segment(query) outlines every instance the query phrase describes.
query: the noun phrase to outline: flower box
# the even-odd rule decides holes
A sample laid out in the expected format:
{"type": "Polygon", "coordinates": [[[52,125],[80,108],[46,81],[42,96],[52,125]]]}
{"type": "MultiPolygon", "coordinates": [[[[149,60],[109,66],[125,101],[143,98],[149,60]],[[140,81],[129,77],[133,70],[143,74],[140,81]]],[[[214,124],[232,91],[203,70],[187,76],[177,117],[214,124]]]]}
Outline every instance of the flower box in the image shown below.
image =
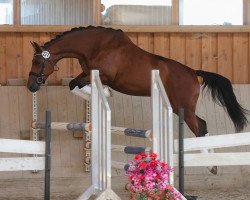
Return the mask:
{"type": "Polygon", "coordinates": [[[180,200],[185,199],[177,190],[168,183],[168,181],[170,174],[173,170],[170,166],[163,162],[157,159],[157,154],[153,153],[148,154],[142,153],[135,156],[133,161],[129,162],[126,170],[126,174],[129,179],[131,198],[131,200],[180,200]]]}

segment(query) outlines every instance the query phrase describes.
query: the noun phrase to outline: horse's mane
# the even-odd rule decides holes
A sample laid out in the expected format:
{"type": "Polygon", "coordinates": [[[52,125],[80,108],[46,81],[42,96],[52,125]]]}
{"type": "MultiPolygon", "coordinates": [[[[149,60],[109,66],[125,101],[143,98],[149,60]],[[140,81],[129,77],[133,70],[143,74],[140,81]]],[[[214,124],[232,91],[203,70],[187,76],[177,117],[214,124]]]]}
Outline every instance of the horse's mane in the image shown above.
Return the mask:
{"type": "Polygon", "coordinates": [[[71,30],[63,32],[62,34],[56,36],[56,37],[45,43],[44,43],[43,47],[45,47],[49,45],[59,39],[66,35],[70,34],[70,33],[79,31],[83,31],[91,29],[103,29],[113,31],[122,31],[120,30],[121,29],[117,30],[111,28],[107,28],[99,26],[97,27],[93,26],[89,25],[91,26],[84,27],[80,27],[72,28],[71,30]]]}

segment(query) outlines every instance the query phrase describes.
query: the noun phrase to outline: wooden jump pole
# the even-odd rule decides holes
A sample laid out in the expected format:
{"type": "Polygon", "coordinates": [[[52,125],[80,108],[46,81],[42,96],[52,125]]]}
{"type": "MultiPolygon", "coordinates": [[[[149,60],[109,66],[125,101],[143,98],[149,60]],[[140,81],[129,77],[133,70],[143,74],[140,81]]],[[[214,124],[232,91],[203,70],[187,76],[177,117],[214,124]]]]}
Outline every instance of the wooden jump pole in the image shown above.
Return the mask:
{"type": "MultiPolygon", "coordinates": [[[[51,129],[54,130],[61,130],[78,131],[91,131],[92,128],[90,123],[76,123],[60,122],[51,122],[51,129]]],[[[45,123],[41,122],[33,122],[31,126],[32,126],[33,129],[45,129],[45,123]]]]}
{"type": "Polygon", "coordinates": [[[152,131],[153,130],[137,129],[133,128],[117,127],[112,126],[111,128],[112,134],[123,135],[133,137],[145,138],[149,138],[151,139],[153,134],[152,131]]]}
{"type": "MultiPolygon", "coordinates": [[[[152,138],[152,130],[140,129],[131,128],[121,127],[111,127],[112,134],[123,135],[133,137],[148,138],[152,138]]],[[[79,131],[91,131],[92,129],[91,123],[73,123],[65,122],[51,122],[51,129],[54,130],[60,130],[79,131]]],[[[45,127],[45,123],[43,122],[39,122],[33,121],[31,127],[34,129],[44,129],[45,127]]]]}
{"type": "MultiPolygon", "coordinates": [[[[146,147],[132,146],[116,145],[112,144],[111,147],[111,151],[114,152],[124,152],[126,154],[133,154],[148,153],[153,150],[152,149],[151,147],[146,147]]],[[[89,149],[91,149],[91,142],[87,142],[85,147],[89,149]]]]}
{"type": "Polygon", "coordinates": [[[131,146],[115,145],[111,145],[111,151],[114,152],[124,152],[126,154],[134,154],[147,153],[151,151],[153,149],[150,147],[145,147],[131,146]]]}

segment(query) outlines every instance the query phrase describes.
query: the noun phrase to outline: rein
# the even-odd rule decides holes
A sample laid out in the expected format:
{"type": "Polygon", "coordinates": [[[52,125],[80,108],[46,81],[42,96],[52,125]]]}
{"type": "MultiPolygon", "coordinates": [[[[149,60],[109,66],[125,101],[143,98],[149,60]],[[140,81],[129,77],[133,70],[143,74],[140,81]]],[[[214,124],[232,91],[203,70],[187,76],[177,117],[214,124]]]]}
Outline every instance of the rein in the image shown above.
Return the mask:
{"type": "MultiPolygon", "coordinates": [[[[29,72],[29,76],[33,75],[33,76],[37,77],[36,81],[38,85],[39,84],[40,85],[45,83],[45,76],[44,72],[45,66],[45,62],[50,58],[50,54],[49,51],[42,51],[42,53],[40,54],[35,54],[35,56],[40,55],[42,55],[42,62],[40,64],[41,69],[39,73],[31,72],[33,71],[29,72]]],[[[56,66],[55,71],[58,71],[59,68],[55,65],[56,66]]]]}

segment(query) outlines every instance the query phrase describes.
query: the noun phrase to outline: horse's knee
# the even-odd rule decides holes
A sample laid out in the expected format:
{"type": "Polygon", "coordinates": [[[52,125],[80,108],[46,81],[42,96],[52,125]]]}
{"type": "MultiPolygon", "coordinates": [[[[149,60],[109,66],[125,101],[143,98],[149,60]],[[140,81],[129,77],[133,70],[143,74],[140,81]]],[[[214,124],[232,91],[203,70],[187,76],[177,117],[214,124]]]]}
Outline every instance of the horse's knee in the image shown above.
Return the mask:
{"type": "Polygon", "coordinates": [[[79,87],[76,80],[74,79],[69,82],[69,86],[70,90],[73,90],[77,85],[79,87]]]}
{"type": "Polygon", "coordinates": [[[69,82],[69,86],[70,90],[73,90],[77,85],[80,89],[81,88],[87,85],[89,83],[84,80],[85,77],[82,76],[82,74],[80,75],[69,82]]]}

